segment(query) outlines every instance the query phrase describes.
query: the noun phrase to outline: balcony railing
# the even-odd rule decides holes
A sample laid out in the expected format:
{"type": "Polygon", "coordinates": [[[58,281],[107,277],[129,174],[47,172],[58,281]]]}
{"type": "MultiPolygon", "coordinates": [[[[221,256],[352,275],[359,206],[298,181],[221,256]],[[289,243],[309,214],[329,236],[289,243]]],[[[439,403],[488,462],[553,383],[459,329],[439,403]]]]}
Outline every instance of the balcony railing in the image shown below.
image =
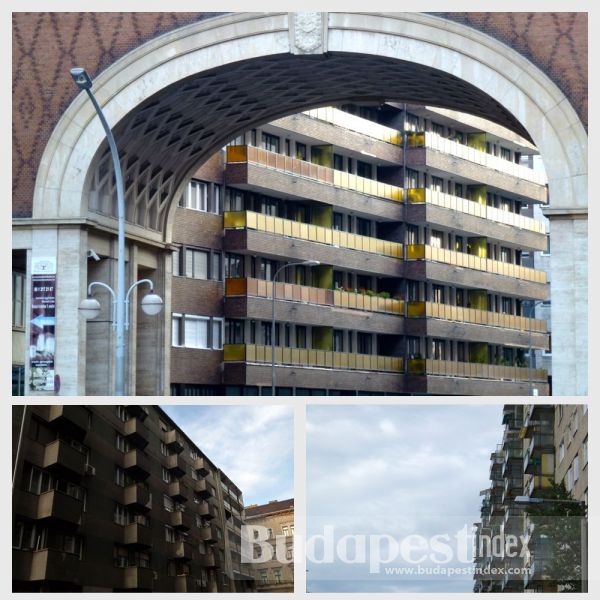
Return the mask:
{"type": "MultiPolygon", "coordinates": [[[[276,299],[287,301],[330,306],[335,306],[371,312],[379,312],[402,315],[404,311],[404,302],[400,300],[352,292],[312,287],[289,283],[278,283],[276,287],[276,299]]],[[[230,297],[241,296],[251,296],[272,299],[272,282],[253,278],[228,278],[226,282],[226,296],[230,297]]]]}
{"type": "Polygon", "coordinates": [[[541,382],[547,382],[547,371],[540,369],[531,369],[531,371],[527,368],[475,363],[462,362],[434,359],[409,359],[408,364],[408,373],[413,374],[484,379],[528,381],[530,375],[532,381],[541,382]]]}
{"type": "Polygon", "coordinates": [[[531,328],[532,333],[547,333],[547,321],[477,309],[423,301],[409,301],[407,308],[407,316],[412,318],[423,317],[428,317],[497,327],[527,331],[531,328]]]}
{"type": "Polygon", "coordinates": [[[336,230],[316,225],[299,222],[248,211],[224,212],[224,228],[247,228],[323,244],[398,258],[402,258],[402,245],[398,243],[371,237],[336,230]]]}
{"type": "Polygon", "coordinates": [[[423,244],[406,245],[406,260],[428,260],[466,268],[472,269],[543,284],[547,283],[547,274],[542,271],[496,260],[478,257],[474,255],[431,246],[423,244]]]}
{"type": "Polygon", "coordinates": [[[392,128],[391,128],[348,113],[333,107],[324,107],[305,111],[304,114],[315,119],[323,121],[363,135],[398,146],[402,144],[402,133],[392,128]]]}
{"type": "Polygon", "coordinates": [[[539,185],[544,185],[548,182],[545,173],[537,171],[510,161],[443,137],[433,132],[421,132],[417,133],[408,133],[407,138],[408,147],[424,147],[478,164],[488,168],[520,178],[539,185]]]}
{"type": "Polygon", "coordinates": [[[546,224],[542,221],[466,199],[430,189],[420,188],[406,190],[406,197],[409,204],[415,204],[426,203],[463,213],[523,229],[543,234],[547,232],[546,224]]]}
{"type": "MultiPolygon", "coordinates": [[[[292,365],[304,367],[320,367],[336,369],[393,372],[402,372],[402,358],[394,357],[337,352],[324,350],[275,347],[275,362],[279,365],[292,365]]],[[[224,360],[255,363],[271,363],[271,346],[265,346],[235,344],[224,345],[224,360]]]]}
{"type": "Polygon", "coordinates": [[[241,163],[253,163],[292,175],[308,178],[318,182],[384,199],[402,202],[403,190],[399,187],[319,165],[255,147],[239,145],[240,146],[228,146],[226,160],[228,164],[241,163]]]}

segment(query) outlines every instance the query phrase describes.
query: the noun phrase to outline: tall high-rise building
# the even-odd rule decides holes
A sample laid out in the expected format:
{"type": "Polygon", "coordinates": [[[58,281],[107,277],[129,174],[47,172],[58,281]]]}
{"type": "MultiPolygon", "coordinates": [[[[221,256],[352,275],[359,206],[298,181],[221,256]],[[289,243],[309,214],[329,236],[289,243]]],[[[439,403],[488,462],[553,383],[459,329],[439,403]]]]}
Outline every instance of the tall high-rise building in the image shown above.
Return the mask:
{"type": "Polygon", "coordinates": [[[80,592],[235,592],[254,591],[253,577],[248,565],[241,562],[241,529],[244,517],[243,493],[161,409],[155,406],[105,406],[13,406],[13,591],[80,592]]]}
{"type": "Polygon", "coordinates": [[[574,538],[574,546],[582,548],[581,565],[573,552],[573,565],[582,570],[570,569],[585,586],[587,554],[584,531],[587,527],[585,515],[566,518],[562,523],[558,523],[559,515],[565,516],[578,503],[583,514],[588,500],[588,442],[587,405],[505,405],[503,415],[505,427],[502,444],[491,455],[490,477],[491,485],[482,492],[481,522],[475,524],[476,553],[475,558],[476,569],[474,591],[479,592],[552,592],[559,591],[553,558],[549,543],[549,528],[557,523],[561,526],[560,535],[567,537],[570,530],[574,538]],[[550,516],[543,525],[528,513],[527,507],[546,507],[550,516]],[[554,484],[563,484],[569,497],[555,498],[548,494],[554,484]],[[494,548],[502,547],[502,552],[494,551],[492,539],[503,541],[494,548]],[[500,568],[502,572],[493,573],[492,568],[500,568]],[[510,535],[514,536],[514,544],[506,537],[510,535]]]}
{"type": "MultiPolygon", "coordinates": [[[[261,528],[267,538],[261,542],[270,548],[268,556],[262,554],[258,555],[259,548],[258,544],[255,548],[257,562],[253,566],[256,588],[258,592],[294,592],[294,567],[293,562],[294,542],[294,499],[280,501],[274,500],[262,505],[250,505],[246,507],[245,515],[245,524],[249,527],[261,528]]],[[[259,539],[263,539],[259,534],[259,539]]]]}
{"type": "Polygon", "coordinates": [[[547,273],[525,265],[526,256],[547,249],[546,223],[524,214],[547,202],[546,177],[527,160],[538,152],[528,140],[490,121],[446,109],[388,103],[367,105],[343,104],[288,116],[241,134],[198,170],[181,199],[173,229],[171,374],[172,394],[271,394],[273,344],[277,393],[306,395],[373,394],[548,394],[548,372],[529,364],[530,350],[548,348],[547,324],[531,308],[548,298],[547,273]]]}

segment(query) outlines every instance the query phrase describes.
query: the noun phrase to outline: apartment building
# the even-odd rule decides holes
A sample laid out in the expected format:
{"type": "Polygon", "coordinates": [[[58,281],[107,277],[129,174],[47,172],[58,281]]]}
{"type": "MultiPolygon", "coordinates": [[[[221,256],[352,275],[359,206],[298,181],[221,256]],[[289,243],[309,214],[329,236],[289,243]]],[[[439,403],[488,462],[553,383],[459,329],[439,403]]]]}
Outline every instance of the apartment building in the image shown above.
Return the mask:
{"type": "MultiPolygon", "coordinates": [[[[257,592],[293,592],[294,588],[293,542],[294,528],[294,499],[280,501],[274,500],[262,505],[250,505],[246,507],[245,525],[249,526],[264,527],[267,532],[267,542],[272,550],[271,559],[253,564],[253,570],[257,592]]],[[[261,553],[257,552],[256,560],[261,559],[261,553]]]]}
{"type": "Polygon", "coordinates": [[[173,223],[171,379],[173,395],[220,394],[246,395],[271,394],[272,349],[274,345],[277,394],[287,395],[396,394],[549,394],[547,370],[528,367],[528,350],[548,348],[547,324],[531,317],[531,305],[548,297],[547,273],[524,265],[525,255],[547,249],[546,224],[524,214],[547,202],[546,175],[530,167],[526,157],[538,154],[529,141],[501,126],[459,112],[427,107],[386,103],[369,105],[342,104],[288,116],[241,134],[199,169],[183,195],[173,223]],[[278,272],[275,294],[271,281],[278,272]]]}
{"type": "MultiPolygon", "coordinates": [[[[530,500],[544,499],[553,483],[563,483],[570,496],[568,503],[581,502],[587,506],[588,492],[587,463],[587,405],[553,405],[532,404],[528,405],[505,405],[503,412],[504,433],[502,442],[490,456],[490,487],[482,492],[481,522],[475,524],[476,555],[475,592],[559,592],[548,568],[552,557],[549,551],[548,542],[540,528],[526,510],[530,500]],[[518,541],[510,549],[503,545],[501,553],[490,553],[486,541],[497,536],[504,541],[510,533],[518,541]],[[493,574],[491,568],[503,568],[503,574],[493,574]],[[522,542],[527,546],[527,551],[521,554],[522,542]]],[[[583,548],[583,562],[587,561],[587,549],[583,548]]],[[[588,524],[584,522],[577,525],[577,531],[588,524]]]]}
{"type": "Polygon", "coordinates": [[[240,565],[241,529],[244,513],[242,492],[158,406],[45,406],[13,406],[13,592],[241,592],[254,590],[253,580],[247,565],[240,565]]]}

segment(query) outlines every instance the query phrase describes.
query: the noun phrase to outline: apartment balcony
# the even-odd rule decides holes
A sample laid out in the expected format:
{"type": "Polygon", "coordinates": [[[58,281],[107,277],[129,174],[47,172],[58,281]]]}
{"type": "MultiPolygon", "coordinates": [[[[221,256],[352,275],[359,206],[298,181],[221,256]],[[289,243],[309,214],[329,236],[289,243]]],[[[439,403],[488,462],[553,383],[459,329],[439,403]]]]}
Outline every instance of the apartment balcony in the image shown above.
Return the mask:
{"type": "Polygon", "coordinates": [[[150,462],[148,457],[140,450],[135,449],[128,452],[123,455],[123,469],[132,477],[138,481],[146,480],[150,475],[150,462]]]}
{"type": "Polygon", "coordinates": [[[547,325],[546,321],[518,316],[477,309],[425,301],[408,301],[406,313],[409,320],[404,324],[408,335],[423,335],[433,337],[447,337],[507,345],[529,345],[530,330],[532,348],[547,348],[548,344],[547,325]]]}
{"type": "Polygon", "coordinates": [[[218,542],[218,538],[216,528],[216,526],[211,523],[209,526],[202,527],[200,530],[200,539],[208,544],[214,544],[218,542]]]}
{"type": "Polygon", "coordinates": [[[216,518],[216,511],[214,505],[204,502],[198,505],[198,514],[205,519],[212,519],[216,518]]]}
{"type": "Polygon", "coordinates": [[[324,265],[331,265],[359,272],[393,277],[402,275],[402,244],[368,236],[363,236],[316,225],[299,222],[249,211],[225,212],[224,219],[225,234],[224,248],[229,251],[254,255],[263,255],[275,258],[306,259],[318,260],[324,265]]]}
{"type": "Polygon", "coordinates": [[[205,477],[211,474],[211,467],[208,461],[203,457],[198,457],[193,460],[193,468],[199,472],[201,476],[205,477]]]}
{"type": "Polygon", "coordinates": [[[126,405],[127,414],[131,417],[135,417],[139,419],[143,422],[148,416],[148,410],[145,406],[139,405],[126,405]]]}
{"type": "Polygon", "coordinates": [[[195,592],[196,590],[195,580],[192,576],[188,575],[177,575],[172,577],[174,584],[174,592],[179,593],[195,592]]]}
{"type": "Polygon", "coordinates": [[[494,480],[501,478],[501,469],[504,458],[504,454],[501,449],[491,454],[490,465],[490,479],[494,480]]]}
{"type": "Polygon", "coordinates": [[[411,379],[409,384],[411,388],[419,391],[444,394],[505,395],[527,395],[529,387],[529,381],[535,382],[541,394],[547,394],[547,371],[540,369],[533,369],[480,363],[463,362],[433,359],[409,359],[408,363],[407,372],[411,379]]]}
{"type": "Polygon", "coordinates": [[[308,162],[251,146],[227,146],[224,184],[244,189],[252,189],[273,195],[279,192],[287,196],[313,200],[382,219],[398,220],[402,214],[403,189],[399,187],[308,162]]]}
{"type": "MultiPolygon", "coordinates": [[[[403,333],[403,319],[398,319],[404,314],[404,304],[401,300],[336,289],[328,289],[278,282],[276,286],[276,320],[282,322],[296,322],[321,326],[325,319],[331,327],[348,328],[350,323],[352,327],[359,329],[364,328],[375,333],[403,333]]],[[[272,313],[272,282],[253,278],[226,279],[226,293],[225,316],[231,318],[251,318],[257,320],[270,320],[272,313]]]]}
{"type": "Polygon", "coordinates": [[[529,250],[545,251],[547,246],[547,228],[544,222],[512,212],[435,190],[423,188],[414,188],[405,190],[406,201],[405,218],[408,223],[435,225],[468,235],[474,235],[503,240],[529,250]]]}
{"type": "Polygon", "coordinates": [[[553,479],[553,474],[549,475],[536,475],[531,476],[529,483],[525,486],[525,495],[532,497],[537,497],[539,493],[551,488],[553,479]]]}
{"type": "Polygon", "coordinates": [[[548,196],[546,187],[547,179],[544,173],[501,158],[445,138],[432,132],[408,133],[407,140],[408,148],[406,160],[411,167],[426,166],[433,172],[438,171],[449,173],[501,189],[525,199],[547,204],[548,196]]]}
{"type": "Polygon", "coordinates": [[[173,560],[186,561],[191,561],[194,557],[193,545],[183,540],[179,540],[169,545],[169,558],[173,560]]]}
{"type": "Polygon", "coordinates": [[[123,569],[122,582],[122,588],[127,591],[145,591],[152,592],[154,585],[154,571],[148,567],[131,566],[123,569]]]}
{"type": "Polygon", "coordinates": [[[31,553],[31,566],[24,580],[33,581],[73,582],[74,574],[78,573],[80,566],[79,556],[61,551],[49,549],[35,551],[31,553]]]}
{"type": "Polygon", "coordinates": [[[53,405],[48,407],[48,422],[54,429],[63,433],[80,441],[84,439],[87,433],[89,425],[89,414],[83,406],[67,405],[53,405]]]}
{"type": "Polygon", "coordinates": [[[170,482],[169,484],[168,495],[175,500],[180,502],[184,502],[188,501],[191,497],[191,491],[188,485],[181,480],[180,480],[170,482]]]}
{"type": "Polygon", "coordinates": [[[125,487],[123,491],[123,504],[129,508],[137,512],[146,512],[150,510],[150,493],[148,488],[139,483],[135,483],[125,487]]]}
{"type": "Polygon", "coordinates": [[[521,445],[517,447],[512,446],[505,449],[504,455],[504,460],[502,470],[502,476],[507,476],[511,474],[522,470],[524,454],[521,440],[519,440],[521,445]]]}
{"type": "Polygon", "coordinates": [[[201,499],[207,500],[212,497],[212,493],[211,486],[206,479],[205,479],[195,481],[194,486],[194,491],[201,499]]]}
{"type": "Polygon", "coordinates": [[[124,435],[130,443],[138,448],[143,449],[149,444],[149,432],[148,428],[140,418],[136,417],[132,417],[124,423],[124,435]]]}
{"type": "Polygon", "coordinates": [[[218,561],[216,558],[215,554],[211,553],[201,554],[198,557],[198,563],[201,567],[206,568],[216,568],[218,561]]]}
{"type": "Polygon", "coordinates": [[[138,523],[131,523],[123,527],[123,534],[122,543],[133,548],[148,548],[152,547],[152,532],[151,528],[143,526],[138,523]]]}
{"type": "Polygon", "coordinates": [[[310,137],[325,144],[336,145],[355,152],[367,152],[378,160],[394,165],[402,163],[401,146],[401,133],[394,129],[345,112],[332,107],[325,107],[306,111],[278,119],[269,123],[269,129],[276,128],[281,136],[288,136],[290,132],[310,137]]]}
{"type": "Polygon", "coordinates": [[[554,413],[555,409],[554,406],[545,404],[531,404],[526,407],[524,419],[525,436],[528,438],[537,433],[550,433],[553,431],[554,413]]]}
{"type": "Polygon", "coordinates": [[[179,510],[175,510],[170,513],[169,523],[173,528],[184,531],[191,529],[195,522],[195,518],[192,512],[185,511],[179,510]]]}
{"type": "Polygon", "coordinates": [[[85,471],[86,457],[81,451],[63,440],[56,440],[48,444],[44,447],[43,468],[48,470],[59,476],[74,477],[82,477],[85,471]]]}
{"type": "Polygon", "coordinates": [[[186,463],[183,458],[180,454],[172,454],[168,456],[163,457],[164,465],[176,478],[182,477],[187,473],[186,463]]]}
{"type": "Polygon", "coordinates": [[[178,430],[173,429],[173,430],[162,432],[162,440],[165,445],[172,451],[178,454],[184,451],[184,439],[182,434],[177,431],[178,430]]]}
{"type": "Polygon", "coordinates": [[[523,491],[523,477],[522,476],[518,477],[509,477],[504,479],[504,488],[502,498],[502,503],[507,503],[511,499],[518,495],[522,495],[523,491]]]}
{"type": "Polygon", "coordinates": [[[37,498],[37,510],[36,519],[43,520],[56,523],[63,527],[78,527],[80,523],[83,509],[83,505],[81,501],[69,495],[57,490],[53,490],[40,494],[37,498]]]}

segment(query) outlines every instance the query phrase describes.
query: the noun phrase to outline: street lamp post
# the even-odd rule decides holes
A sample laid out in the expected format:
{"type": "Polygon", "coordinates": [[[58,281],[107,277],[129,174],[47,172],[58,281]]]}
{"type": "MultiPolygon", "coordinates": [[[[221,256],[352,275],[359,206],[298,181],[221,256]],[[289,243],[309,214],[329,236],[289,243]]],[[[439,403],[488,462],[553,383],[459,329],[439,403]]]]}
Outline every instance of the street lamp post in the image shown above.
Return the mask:
{"type": "Polygon", "coordinates": [[[532,368],[532,322],[535,309],[536,306],[542,304],[544,301],[530,301],[529,313],[528,350],[528,395],[531,396],[533,395],[532,368]]]}
{"type": "MultiPolygon", "coordinates": [[[[137,282],[125,293],[125,202],[124,187],[120,161],[116,144],[112,131],[91,89],[92,85],[92,80],[88,73],[82,68],[77,67],[70,70],[71,75],[79,89],[86,92],[94,107],[104,130],[109,146],[114,168],[117,196],[118,239],[117,260],[117,288],[115,293],[108,285],[97,282],[91,283],[88,292],[88,298],[79,305],[82,312],[86,310],[84,305],[95,299],[89,298],[89,293],[93,285],[99,285],[109,289],[113,299],[113,326],[116,332],[115,375],[115,396],[125,396],[125,349],[126,311],[129,295],[133,288],[144,280],[137,282]]],[[[156,298],[160,298],[151,292],[156,298]]]]}
{"type": "Polygon", "coordinates": [[[272,378],[271,387],[271,395],[275,396],[276,381],[275,360],[275,311],[276,289],[276,283],[279,273],[285,269],[292,266],[307,266],[312,267],[320,265],[320,261],[314,260],[307,260],[298,262],[290,263],[283,265],[278,269],[275,272],[272,278],[272,311],[271,334],[271,380],[272,378]]]}

